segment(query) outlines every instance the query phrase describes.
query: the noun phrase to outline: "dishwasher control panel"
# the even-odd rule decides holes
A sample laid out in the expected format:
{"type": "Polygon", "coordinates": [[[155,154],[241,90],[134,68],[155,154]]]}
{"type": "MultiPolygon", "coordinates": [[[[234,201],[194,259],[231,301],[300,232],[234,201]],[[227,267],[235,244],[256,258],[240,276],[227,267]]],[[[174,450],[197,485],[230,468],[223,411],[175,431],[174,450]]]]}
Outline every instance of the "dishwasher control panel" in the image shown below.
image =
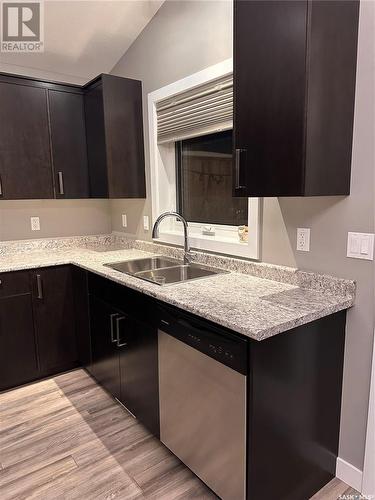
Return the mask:
{"type": "Polygon", "coordinates": [[[192,347],[227,366],[243,374],[247,374],[248,366],[248,341],[236,334],[219,326],[190,314],[168,306],[159,306],[159,312],[158,325],[160,330],[165,332],[192,347]]]}
{"type": "Polygon", "coordinates": [[[229,359],[234,359],[234,355],[231,351],[226,349],[220,345],[209,344],[209,349],[214,353],[220,356],[222,356],[229,359]]]}

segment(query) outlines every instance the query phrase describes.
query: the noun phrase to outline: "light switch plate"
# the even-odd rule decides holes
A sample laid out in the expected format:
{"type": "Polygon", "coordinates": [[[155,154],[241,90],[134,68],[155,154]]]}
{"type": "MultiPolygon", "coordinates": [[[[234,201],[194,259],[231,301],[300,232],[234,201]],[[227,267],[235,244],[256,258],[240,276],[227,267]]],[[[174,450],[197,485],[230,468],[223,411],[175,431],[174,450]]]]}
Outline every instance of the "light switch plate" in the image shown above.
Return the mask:
{"type": "Polygon", "coordinates": [[[40,229],[40,218],[35,216],[30,218],[31,224],[31,230],[34,231],[39,231],[40,229]]]}
{"type": "Polygon", "coordinates": [[[149,218],[146,214],[144,217],[143,215],[143,222],[144,230],[148,231],[149,229],[149,218]]]}
{"type": "Polygon", "coordinates": [[[368,260],[373,260],[374,250],[374,233],[364,233],[348,232],[347,249],[347,257],[368,260]]]}
{"type": "Polygon", "coordinates": [[[126,214],[122,214],[122,225],[123,227],[127,227],[127,216],[126,214]]]}
{"type": "Polygon", "coordinates": [[[302,251],[306,251],[306,252],[310,250],[310,228],[297,228],[297,247],[296,245],[297,250],[302,251]]]}

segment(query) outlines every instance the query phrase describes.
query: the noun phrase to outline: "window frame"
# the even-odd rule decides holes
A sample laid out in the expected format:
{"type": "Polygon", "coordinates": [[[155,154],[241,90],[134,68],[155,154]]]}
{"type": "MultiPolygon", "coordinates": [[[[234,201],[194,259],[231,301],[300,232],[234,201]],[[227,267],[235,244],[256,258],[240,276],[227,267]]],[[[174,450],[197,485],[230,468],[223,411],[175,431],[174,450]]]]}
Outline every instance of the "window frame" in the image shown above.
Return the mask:
{"type": "MultiPolygon", "coordinates": [[[[157,124],[156,103],[161,100],[177,94],[233,72],[233,59],[228,59],[222,62],[168,85],[148,94],[148,114],[149,136],[152,222],[163,212],[176,210],[177,203],[176,166],[176,150],[175,143],[157,144],[157,124]]],[[[238,234],[238,226],[234,226],[206,223],[189,222],[189,235],[192,248],[257,260],[260,260],[260,233],[261,229],[260,216],[260,198],[248,198],[248,215],[249,237],[248,242],[244,243],[239,241],[238,234]],[[207,236],[201,233],[204,226],[214,227],[216,236],[207,236]]],[[[168,218],[160,225],[158,241],[181,246],[183,232],[181,223],[173,218],[168,218]]]]}

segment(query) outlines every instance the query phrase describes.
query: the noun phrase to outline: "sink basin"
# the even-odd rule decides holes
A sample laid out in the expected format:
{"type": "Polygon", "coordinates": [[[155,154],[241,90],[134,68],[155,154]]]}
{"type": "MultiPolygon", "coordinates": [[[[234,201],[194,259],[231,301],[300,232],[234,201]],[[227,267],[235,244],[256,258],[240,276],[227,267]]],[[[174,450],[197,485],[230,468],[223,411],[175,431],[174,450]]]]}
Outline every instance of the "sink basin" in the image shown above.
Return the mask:
{"type": "Polygon", "coordinates": [[[136,273],[136,277],[161,285],[176,283],[193,280],[227,272],[223,270],[219,269],[208,268],[195,264],[188,264],[165,268],[146,271],[136,273]]]}
{"type": "Polygon", "coordinates": [[[108,264],[105,264],[106,266],[126,274],[134,275],[140,272],[145,271],[150,271],[156,269],[169,267],[179,265],[181,264],[181,261],[175,259],[156,256],[156,257],[135,259],[131,260],[108,264]]]}
{"type": "Polygon", "coordinates": [[[176,259],[157,256],[154,257],[137,259],[108,264],[105,265],[120,272],[161,285],[183,282],[229,272],[224,270],[209,267],[193,263],[189,264],[185,264],[181,261],[176,259]]]}

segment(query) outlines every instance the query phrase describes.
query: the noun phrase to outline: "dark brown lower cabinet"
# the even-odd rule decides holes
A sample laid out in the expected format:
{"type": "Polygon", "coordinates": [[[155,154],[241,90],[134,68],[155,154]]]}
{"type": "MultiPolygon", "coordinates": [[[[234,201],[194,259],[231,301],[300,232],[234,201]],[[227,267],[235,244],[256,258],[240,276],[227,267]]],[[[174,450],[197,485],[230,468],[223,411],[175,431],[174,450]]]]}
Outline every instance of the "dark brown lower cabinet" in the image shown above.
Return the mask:
{"type": "Polygon", "coordinates": [[[105,302],[91,295],[90,300],[91,350],[91,363],[87,368],[88,370],[103,387],[115,397],[120,400],[121,394],[119,352],[115,336],[115,328],[114,321],[116,317],[120,317],[121,313],[105,302]]]}
{"type": "Polygon", "coordinates": [[[150,299],[137,292],[94,275],[89,275],[89,286],[91,353],[91,362],[86,368],[104,388],[116,398],[156,436],[160,436],[159,423],[158,357],[157,326],[154,322],[152,306],[150,299]]]}
{"type": "Polygon", "coordinates": [[[344,356],[346,311],[341,311],[262,341],[250,341],[249,348],[250,362],[248,392],[248,499],[257,500],[276,498],[282,500],[304,500],[310,498],[335,476],[339,439],[343,365],[344,356]]]}
{"type": "Polygon", "coordinates": [[[59,266],[40,269],[31,272],[34,302],[34,309],[40,368],[42,374],[71,368],[78,365],[78,358],[76,338],[75,313],[72,274],[70,266],[59,266]]]}
{"type": "Polygon", "coordinates": [[[121,349],[120,362],[121,390],[121,402],[155,435],[159,437],[160,433],[159,416],[158,355],[158,342],[157,331],[151,326],[137,320],[127,315],[122,321],[123,335],[121,339],[121,327],[120,330],[120,341],[127,344],[121,349]]]}
{"type": "Polygon", "coordinates": [[[4,297],[0,297],[0,390],[5,390],[32,380],[38,377],[38,369],[37,356],[33,318],[32,301],[30,292],[20,295],[15,295],[4,297]]]}

